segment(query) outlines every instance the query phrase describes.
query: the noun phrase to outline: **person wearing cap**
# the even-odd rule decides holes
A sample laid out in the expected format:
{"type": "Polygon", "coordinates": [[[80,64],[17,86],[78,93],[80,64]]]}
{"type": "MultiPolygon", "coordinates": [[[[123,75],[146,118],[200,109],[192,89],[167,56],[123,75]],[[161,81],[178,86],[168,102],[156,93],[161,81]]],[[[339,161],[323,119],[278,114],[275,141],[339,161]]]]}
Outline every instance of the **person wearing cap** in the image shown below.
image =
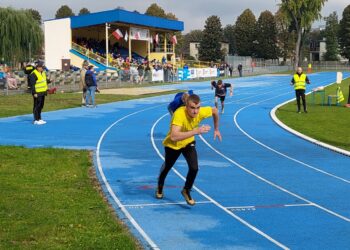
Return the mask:
{"type": "Polygon", "coordinates": [[[24,72],[27,76],[27,88],[30,93],[31,91],[31,87],[29,83],[30,75],[33,71],[35,69],[34,64],[33,62],[29,62],[26,66],[25,65],[24,72]]]}
{"type": "Polygon", "coordinates": [[[86,101],[86,97],[87,87],[85,82],[85,78],[86,72],[88,68],[89,64],[88,61],[84,60],[83,65],[82,63],[82,68],[80,72],[80,88],[82,91],[82,106],[85,106],[86,101]]]}
{"type": "Polygon", "coordinates": [[[48,85],[51,81],[47,79],[46,74],[44,70],[44,66],[43,62],[38,62],[35,69],[32,72],[29,77],[29,86],[31,90],[33,97],[33,108],[34,122],[32,122],[36,125],[42,125],[46,123],[46,121],[42,120],[41,113],[44,106],[45,98],[46,94],[47,96],[48,85]]]}

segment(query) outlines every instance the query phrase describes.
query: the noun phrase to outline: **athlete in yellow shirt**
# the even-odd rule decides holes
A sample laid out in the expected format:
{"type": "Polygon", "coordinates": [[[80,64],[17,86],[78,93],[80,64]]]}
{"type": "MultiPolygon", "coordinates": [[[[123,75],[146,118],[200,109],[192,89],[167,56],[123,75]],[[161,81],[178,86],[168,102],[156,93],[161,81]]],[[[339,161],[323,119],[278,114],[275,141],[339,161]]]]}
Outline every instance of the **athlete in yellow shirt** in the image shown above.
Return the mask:
{"type": "Polygon", "coordinates": [[[209,125],[205,125],[199,126],[200,122],[204,119],[212,116],[214,121],[214,140],[217,136],[221,142],[222,138],[219,129],[219,116],[216,108],[208,107],[201,107],[200,99],[198,95],[192,94],[188,98],[185,106],[178,108],[172,117],[169,131],[163,142],[165,149],[165,161],[161,168],[158,180],[158,186],[156,192],[156,198],[161,199],[164,197],[163,188],[166,176],[175,163],[181,153],[186,160],[189,168],[184,188],[181,192],[186,201],[189,205],[194,205],[195,203],[190,194],[191,189],[195,180],[198,170],[198,160],[195,145],[195,135],[198,135],[209,132],[211,128],[209,125]]]}

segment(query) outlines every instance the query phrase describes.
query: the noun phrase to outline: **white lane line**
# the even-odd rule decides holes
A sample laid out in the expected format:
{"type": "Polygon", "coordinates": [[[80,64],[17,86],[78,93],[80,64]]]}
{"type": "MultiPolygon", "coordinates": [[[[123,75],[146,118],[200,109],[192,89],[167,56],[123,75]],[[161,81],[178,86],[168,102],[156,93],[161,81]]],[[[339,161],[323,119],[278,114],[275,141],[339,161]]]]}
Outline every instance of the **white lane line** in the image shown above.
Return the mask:
{"type": "MultiPolygon", "coordinates": [[[[203,142],[215,152],[227,160],[243,170],[248,173],[278,189],[302,200],[308,203],[313,204],[318,208],[330,214],[348,222],[350,222],[350,219],[324,207],[320,205],[310,201],[305,198],[294,193],[258,175],[244,167],[230,158],[226,156],[217,150],[210,144],[200,135],[199,137],[203,140],[203,142]]],[[[278,95],[255,103],[254,105],[256,105],[262,102],[264,102],[287,94],[289,93],[283,93],[285,94],[278,95]]],[[[235,115],[235,121],[238,112],[247,107],[242,107],[235,115]]],[[[239,126],[240,125],[236,124],[237,126],[243,133],[249,135],[243,131],[239,126]]]]}
{"type": "Polygon", "coordinates": [[[200,136],[204,143],[215,152],[222,157],[244,171],[252,175],[258,179],[274,187],[303,201],[307,203],[312,204],[316,207],[330,214],[348,222],[350,222],[350,219],[346,217],[332,211],[307,199],[288,190],[256,174],[238,163],[217,150],[210,144],[201,136],[200,136]]]}
{"type": "Polygon", "coordinates": [[[228,209],[256,209],[273,208],[292,207],[298,207],[309,206],[313,206],[313,204],[307,203],[302,203],[300,204],[278,204],[266,205],[248,206],[237,206],[225,207],[228,209]]]}
{"type": "MultiPolygon", "coordinates": [[[[252,225],[248,222],[244,220],[240,217],[235,214],[231,211],[227,209],[219,203],[199,189],[195,186],[193,186],[193,189],[197,191],[200,194],[225,212],[249,228],[265,238],[273,243],[283,249],[289,249],[289,248],[281,243],[274,239],[270,236],[263,232],[259,229],[252,225]]],[[[164,158],[157,147],[154,140],[154,130],[157,125],[159,122],[161,120],[166,116],[169,114],[164,114],[166,115],[161,116],[153,125],[151,129],[151,140],[153,147],[161,159],[164,160],[164,158]]],[[[177,175],[183,180],[187,179],[183,176],[173,167],[172,169],[175,173],[177,175]]]]}
{"type": "MultiPolygon", "coordinates": [[[[270,115],[273,120],[281,127],[291,133],[301,138],[317,145],[331,150],[337,152],[346,156],[350,156],[350,151],[345,150],[326,143],[320,141],[305,135],[289,127],[283,123],[278,119],[276,115],[276,111],[282,106],[283,106],[288,103],[295,100],[295,98],[289,100],[278,105],[271,110],[270,115]]],[[[331,84],[324,86],[326,87],[331,85],[335,83],[331,83],[331,84]]]]}
{"type": "Polygon", "coordinates": [[[98,169],[103,182],[105,185],[109,193],[115,202],[135,228],[141,235],[144,239],[150,246],[153,249],[160,249],[155,243],[147,234],[136,221],[117,197],[113,190],[109,184],[104,174],[102,167],[100,156],[100,150],[102,142],[105,136],[112,127],[120,122],[125,119],[131,116],[145,111],[151,109],[156,108],[154,107],[150,107],[152,108],[148,108],[131,113],[119,119],[108,127],[103,133],[100,138],[97,145],[96,156],[98,169]]]}
{"type": "MultiPolygon", "coordinates": [[[[130,208],[136,207],[140,207],[157,206],[161,206],[178,205],[187,205],[187,203],[185,202],[169,202],[165,203],[152,203],[138,204],[134,204],[124,205],[124,207],[132,207],[130,208]]],[[[210,204],[213,202],[209,201],[196,201],[196,204],[210,204]]]]}
{"type": "Polygon", "coordinates": [[[292,207],[307,206],[314,206],[314,204],[288,204],[284,206],[288,207],[292,207]]]}
{"type": "Polygon", "coordinates": [[[273,152],[290,160],[300,164],[306,167],[331,177],[342,181],[350,184],[350,180],[340,177],[318,168],[310,165],[306,163],[287,155],[270,147],[258,140],[254,138],[244,130],[240,126],[237,121],[237,117],[240,112],[245,109],[251,106],[260,104],[262,102],[273,99],[273,98],[277,98],[278,96],[267,99],[259,101],[241,108],[235,113],[234,118],[234,122],[236,126],[243,134],[256,143],[265,148],[273,152]]]}

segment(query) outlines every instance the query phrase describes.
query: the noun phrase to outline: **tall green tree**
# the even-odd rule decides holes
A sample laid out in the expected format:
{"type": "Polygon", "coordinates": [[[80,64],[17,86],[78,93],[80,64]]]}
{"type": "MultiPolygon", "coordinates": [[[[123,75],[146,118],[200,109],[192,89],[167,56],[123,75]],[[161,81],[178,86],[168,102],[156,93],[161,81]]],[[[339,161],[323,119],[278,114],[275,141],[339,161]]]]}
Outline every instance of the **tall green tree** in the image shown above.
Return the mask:
{"type": "Polygon", "coordinates": [[[87,8],[84,8],[80,9],[80,10],[78,15],[81,16],[79,15],[89,14],[90,12],[87,8]]]}
{"type": "Polygon", "coordinates": [[[15,10],[11,8],[0,8],[0,58],[4,58],[5,62],[11,65],[15,65],[19,62],[28,61],[33,54],[37,54],[41,53],[41,49],[43,45],[43,33],[39,23],[35,20],[30,12],[25,10],[15,10]]]}
{"type": "Polygon", "coordinates": [[[167,15],[163,8],[158,5],[155,3],[154,3],[150,5],[147,9],[145,13],[145,14],[149,15],[154,16],[165,18],[167,18],[167,15]]]}
{"type": "Polygon", "coordinates": [[[310,30],[311,26],[313,22],[321,17],[320,13],[324,4],[327,0],[281,0],[282,2],[280,5],[281,10],[286,14],[290,21],[293,24],[296,31],[297,37],[295,45],[295,60],[294,65],[295,67],[299,66],[300,56],[300,51],[302,40],[302,35],[305,30],[310,30]]]}
{"type": "Polygon", "coordinates": [[[324,32],[326,40],[326,47],[327,51],[324,55],[324,60],[329,61],[338,61],[339,49],[338,37],[339,27],[338,17],[336,12],[332,12],[329,16],[325,18],[326,24],[325,32],[324,32]]]}
{"type": "Polygon", "coordinates": [[[229,43],[229,49],[228,53],[231,55],[234,55],[236,52],[235,34],[235,29],[234,25],[231,25],[229,24],[225,26],[223,30],[223,34],[225,42],[229,43]]]}
{"type": "Polygon", "coordinates": [[[295,30],[289,31],[290,23],[287,16],[280,10],[278,10],[275,15],[276,25],[278,33],[278,46],[280,50],[280,54],[283,58],[284,63],[288,59],[293,57],[293,53],[296,39],[295,30]]]}
{"type": "Polygon", "coordinates": [[[42,18],[39,12],[40,11],[38,11],[34,9],[29,9],[26,11],[29,11],[35,20],[40,24],[41,24],[42,20],[42,18]]]}
{"type": "Polygon", "coordinates": [[[64,18],[72,16],[75,16],[74,12],[72,10],[69,6],[65,5],[62,5],[57,11],[55,17],[56,18],[64,18]]]}
{"type": "Polygon", "coordinates": [[[256,39],[257,38],[256,29],[256,19],[253,13],[250,9],[247,9],[243,11],[243,12],[237,19],[237,20],[235,24],[235,39],[236,47],[238,55],[243,56],[252,56],[255,52],[255,47],[254,49],[255,44],[253,43],[256,39]]]}
{"type": "Polygon", "coordinates": [[[203,61],[214,61],[221,60],[223,56],[223,54],[221,50],[221,43],[219,43],[223,41],[223,32],[221,22],[219,17],[214,15],[207,18],[204,30],[203,31],[203,37],[201,41],[200,40],[199,55],[199,59],[203,61]]]}
{"type": "Polygon", "coordinates": [[[256,44],[256,51],[257,57],[267,59],[277,59],[279,55],[279,51],[277,45],[278,35],[276,23],[274,15],[269,11],[265,11],[260,14],[257,22],[256,29],[259,36],[257,36],[254,44],[256,44]]]}
{"type": "Polygon", "coordinates": [[[340,22],[339,35],[339,41],[341,53],[341,55],[348,59],[350,62],[350,5],[348,5],[344,10],[342,16],[342,18],[340,22]]]}

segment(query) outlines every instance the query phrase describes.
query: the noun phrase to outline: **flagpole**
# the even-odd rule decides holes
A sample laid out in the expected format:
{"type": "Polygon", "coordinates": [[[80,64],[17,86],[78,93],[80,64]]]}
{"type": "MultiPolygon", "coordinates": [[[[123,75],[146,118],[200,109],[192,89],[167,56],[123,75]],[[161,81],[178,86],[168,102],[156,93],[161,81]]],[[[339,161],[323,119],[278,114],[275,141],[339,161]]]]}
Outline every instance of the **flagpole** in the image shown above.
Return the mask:
{"type": "Polygon", "coordinates": [[[108,23],[105,23],[105,32],[106,48],[106,65],[108,68],[109,64],[109,41],[108,30],[110,27],[108,23]]]}

